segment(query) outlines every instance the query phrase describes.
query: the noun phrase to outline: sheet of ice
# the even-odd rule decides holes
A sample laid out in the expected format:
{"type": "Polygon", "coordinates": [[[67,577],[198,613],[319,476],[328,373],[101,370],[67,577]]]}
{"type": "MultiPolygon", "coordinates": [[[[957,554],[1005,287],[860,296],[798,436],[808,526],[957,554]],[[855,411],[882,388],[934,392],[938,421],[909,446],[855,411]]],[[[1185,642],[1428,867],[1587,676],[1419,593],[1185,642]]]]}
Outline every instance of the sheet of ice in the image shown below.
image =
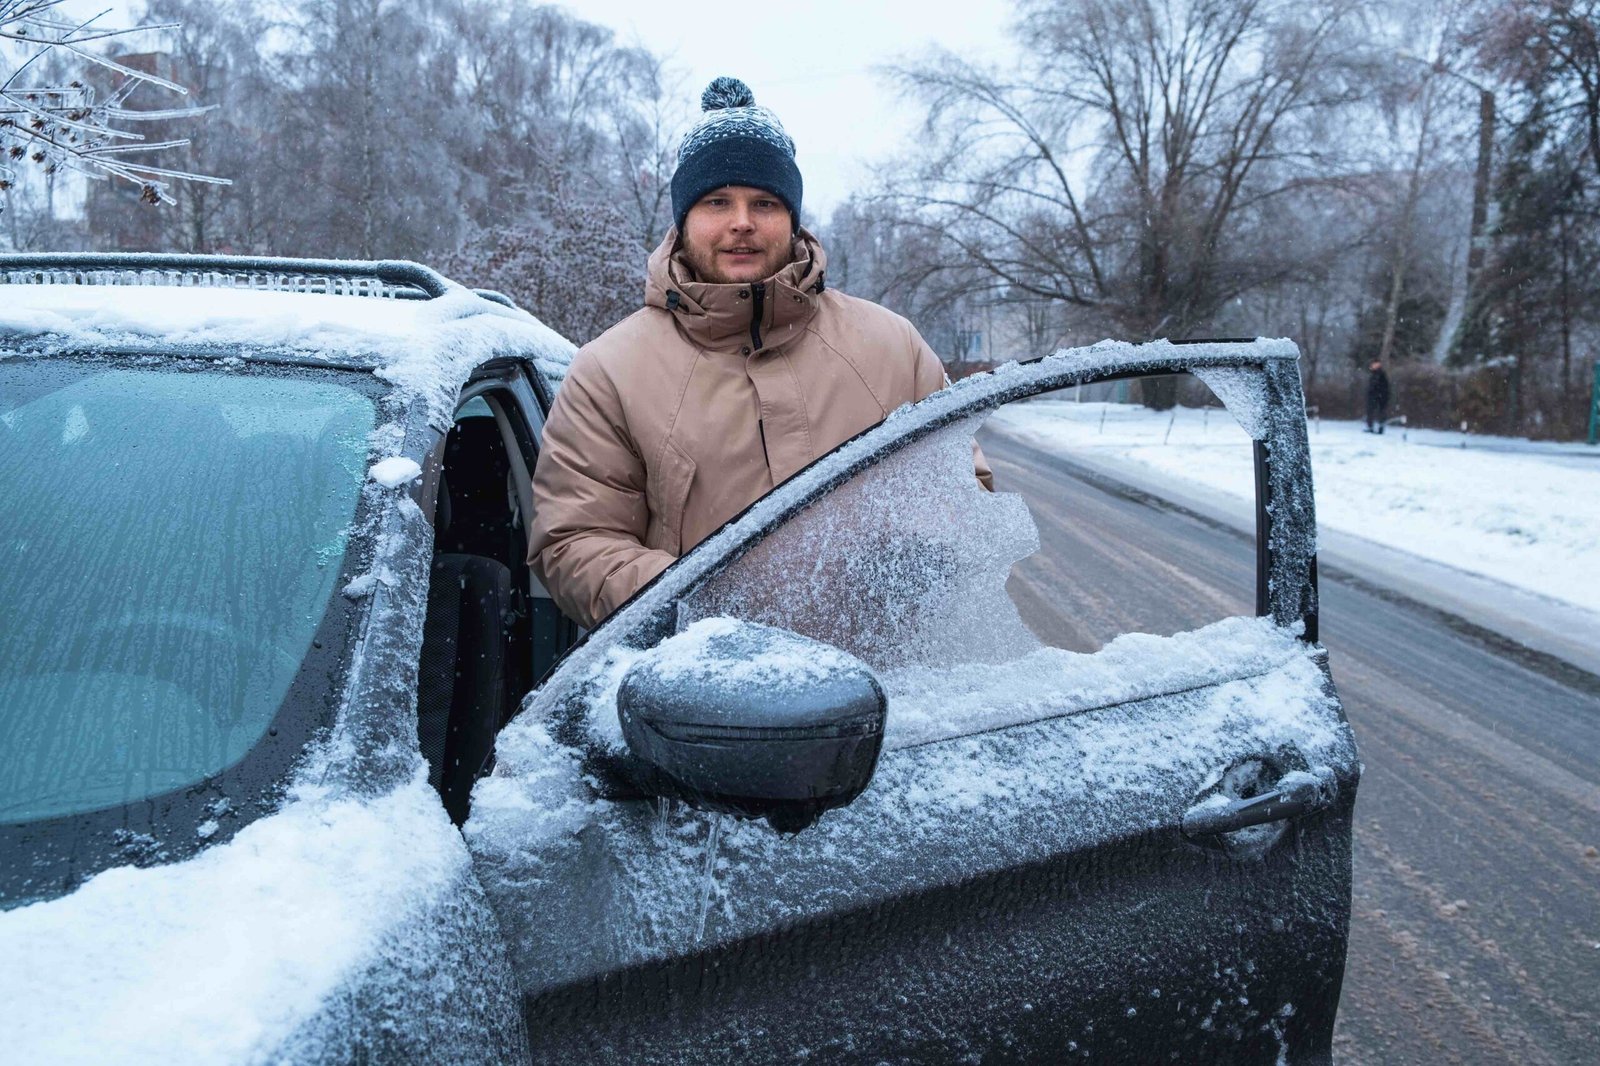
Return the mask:
{"type": "MultiPolygon", "coordinates": [[[[1313,423],[1309,437],[1320,524],[1591,610],[1600,611],[1600,466],[1595,450],[1580,444],[1560,445],[1394,427],[1382,436],[1365,433],[1360,423],[1325,420],[1313,423]]],[[[1097,457],[1133,463],[1159,474],[1252,501],[1255,491],[1247,443],[1218,430],[1217,414],[1180,408],[1163,445],[1174,412],[1155,412],[1133,405],[1078,404],[1051,400],[1011,406],[997,413],[988,426],[1044,447],[1088,451],[1097,457]],[[1195,456],[1237,450],[1214,462],[1197,461],[1195,456]]]]}
{"type": "Polygon", "coordinates": [[[0,1000],[8,1017],[4,1058],[21,1063],[236,1063],[344,1060],[370,1023],[361,1010],[389,987],[381,972],[437,968],[438,981],[407,983],[393,990],[415,996],[428,987],[434,1002],[410,1002],[404,1015],[439,1031],[441,1056],[452,1057],[447,1040],[463,1051],[457,1061],[470,1061],[496,1045],[472,1028],[515,1030],[515,997],[496,965],[496,929],[473,879],[466,851],[421,771],[406,785],[384,796],[364,800],[304,787],[279,811],[185,862],[147,868],[119,867],[96,876],[71,895],[0,914],[0,1000]],[[472,970],[447,968],[460,943],[486,952],[472,970]]]}
{"type": "Polygon", "coordinates": [[[369,479],[387,488],[394,488],[407,483],[421,476],[422,471],[420,465],[414,460],[403,457],[390,457],[373,464],[368,472],[369,479]]]}
{"type": "Polygon", "coordinates": [[[1197,368],[1194,373],[1210,390],[1249,437],[1254,440],[1266,440],[1270,432],[1270,406],[1261,373],[1253,368],[1217,367],[1213,368],[1197,368]]]}

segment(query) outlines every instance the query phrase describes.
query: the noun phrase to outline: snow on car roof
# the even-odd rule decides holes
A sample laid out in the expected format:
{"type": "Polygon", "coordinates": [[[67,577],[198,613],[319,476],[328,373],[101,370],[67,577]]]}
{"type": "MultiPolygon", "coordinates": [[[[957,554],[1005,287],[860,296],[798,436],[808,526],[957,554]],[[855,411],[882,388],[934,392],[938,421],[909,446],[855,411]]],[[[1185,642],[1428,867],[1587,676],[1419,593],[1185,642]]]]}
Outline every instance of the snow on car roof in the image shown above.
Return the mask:
{"type": "Polygon", "coordinates": [[[378,338],[397,339],[413,331],[426,301],[224,287],[199,287],[183,285],[107,285],[39,284],[6,287],[0,325],[6,332],[39,333],[77,338],[153,337],[180,342],[189,338],[222,339],[241,344],[337,351],[352,343],[364,348],[378,338]]]}
{"type": "Polygon", "coordinates": [[[368,368],[405,390],[438,395],[440,385],[458,385],[471,365],[493,354],[529,356],[553,387],[561,382],[575,346],[523,310],[501,306],[455,284],[434,299],[409,299],[186,284],[87,285],[48,283],[4,286],[0,309],[0,344],[37,355],[142,350],[218,355],[290,354],[334,365],[368,368]]]}

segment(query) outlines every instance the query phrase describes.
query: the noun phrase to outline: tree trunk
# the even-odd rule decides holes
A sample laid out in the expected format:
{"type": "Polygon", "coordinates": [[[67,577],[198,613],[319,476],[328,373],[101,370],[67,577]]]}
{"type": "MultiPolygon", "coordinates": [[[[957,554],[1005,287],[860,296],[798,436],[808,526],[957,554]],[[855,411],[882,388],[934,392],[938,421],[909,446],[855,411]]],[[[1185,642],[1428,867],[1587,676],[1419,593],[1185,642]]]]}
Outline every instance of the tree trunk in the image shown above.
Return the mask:
{"type": "Polygon", "coordinates": [[[1399,306],[1403,295],[1404,278],[1410,251],[1411,230],[1420,193],[1422,171],[1426,160],[1427,138],[1431,121],[1432,99],[1430,81],[1423,86],[1422,118],[1413,164],[1408,179],[1407,193],[1397,234],[1390,289],[1385,310],[1385,324],[1378,359],[1387,366],[1390,361],[1397,324],[1399,306]]]}

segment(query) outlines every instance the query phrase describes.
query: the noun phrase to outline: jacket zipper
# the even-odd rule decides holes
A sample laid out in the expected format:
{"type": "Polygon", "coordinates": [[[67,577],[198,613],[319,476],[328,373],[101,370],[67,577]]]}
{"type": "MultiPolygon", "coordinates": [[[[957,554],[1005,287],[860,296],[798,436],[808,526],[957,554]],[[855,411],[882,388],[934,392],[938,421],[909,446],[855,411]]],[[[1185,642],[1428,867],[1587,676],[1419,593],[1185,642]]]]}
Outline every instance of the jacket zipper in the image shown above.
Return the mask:
{"type": "Polygon", "coordinates": [[[758,417],[758,430],[762,446],[764,459],[770,470],[771,464],[770,455],[768,452],[764,429],[764,420],[758,417]]]}
{"type": "Polygon", "coordinates": [[[765,284],[756,284],[752,287],[752,320],[750,330],[752,342],[752,352],[759,351],[762,346],[760,327],[764,308],[765,284]]]}

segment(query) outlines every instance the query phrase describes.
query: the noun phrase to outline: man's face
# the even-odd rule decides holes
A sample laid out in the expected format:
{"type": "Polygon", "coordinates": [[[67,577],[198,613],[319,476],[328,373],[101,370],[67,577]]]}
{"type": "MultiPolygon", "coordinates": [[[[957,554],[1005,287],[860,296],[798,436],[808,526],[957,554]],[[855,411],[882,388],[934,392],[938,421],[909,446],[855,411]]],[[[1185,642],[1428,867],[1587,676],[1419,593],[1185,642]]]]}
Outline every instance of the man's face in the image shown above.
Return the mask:
{"type": "Polygon", "coordinates": [[[790,212],[781,200],[768,191],[744,186],[724,186],[703,196],[687,211],[682,244],[689,263],[701,281],[720,284],[756,282],[771,277],[790,262],[792,227],[790,212]]]}

